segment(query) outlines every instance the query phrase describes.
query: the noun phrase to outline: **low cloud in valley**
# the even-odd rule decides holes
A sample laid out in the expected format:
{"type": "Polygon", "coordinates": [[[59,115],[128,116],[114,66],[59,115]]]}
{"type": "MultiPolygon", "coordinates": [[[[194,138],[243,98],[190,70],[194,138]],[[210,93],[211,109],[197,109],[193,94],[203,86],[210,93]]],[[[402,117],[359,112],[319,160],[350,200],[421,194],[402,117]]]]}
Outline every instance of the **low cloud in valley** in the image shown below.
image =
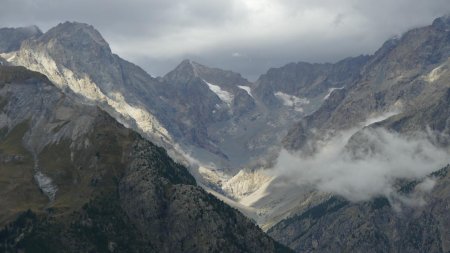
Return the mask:
{"type": "MultiPolygon", "coordinates": [[[[292,182],[300,185],[311,186],[323,192],[329,192],[340,195],[352,201],[360,201],[369,200],[375,197],[384,196],[394,202],[399,200],[404,204],[412,205],[419,204],[423,202],[419,193],[411,198],[402,195],[397,192],[396,183],[401,179],[413,180],[425,178],[431,173],[445,166],[450,160],[448,151],[441,149],[433,144],[426,134],[417,134],[406,137],[399,134],[382,129],[366,129],[355,134],[359,129],[355,129],[339,133],[321,145],[318,152],[312,156],[306,156],[301,153],[293,153],[283,150],[280,154],[274,170],[274,174],[288,179],[292,182]]],[[[427,192],[433,188],[434,182],[433,178],[428,178],[415,188],[420,192],[427,192]]]]}

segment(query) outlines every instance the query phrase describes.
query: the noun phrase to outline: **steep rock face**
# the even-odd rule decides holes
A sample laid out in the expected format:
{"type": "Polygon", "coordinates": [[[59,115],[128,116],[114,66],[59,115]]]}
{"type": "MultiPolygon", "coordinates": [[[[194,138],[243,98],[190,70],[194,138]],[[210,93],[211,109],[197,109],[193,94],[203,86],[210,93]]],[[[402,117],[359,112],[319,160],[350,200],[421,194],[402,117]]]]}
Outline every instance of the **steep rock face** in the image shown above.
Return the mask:
{"type": "Polygon", "coordinates": [[[231,105],[233,117],[239,117],[255,108],[255,101],[252,96],[251,91],[252,84],[247,80],[243,78],[240,74],[215,68],[210,68],[192,61],[196,74],[208,83],[218,86],[224,91],[231,93],[233,98],[231,105]]]}
{"type": "MultiPolygon", "coordinates": [[[[339,197],[331,197],[317,203],[310,208],[296,215],[277,224],[268,231],[270,235],[279,240],[298,252],[424,252],[448,252],[450,248],[448,207],[450,199],[449,194],[449,168],[448,166],[433,174],[433,178],[439,178],[432,192],[423,196],[425,202],[412,207],[404,206],[396,210],[387,199],[381,197],[371,201],[356,203],[351,203],[339,197]]],[[[421,180],[401,185],[400,189],[405,195],[412,196],[421,194],[421,180]]]]}
{"type": "MultiPolygon", "coordinates": [[[[431,26],[411,30],[401,37],[388,40],[363,67],[360,78],[343,89],[333,91],[320,108],[314,113],[306,117],[291,129],[284,141],[285,147],[290,150],[300,150],[304,155],[314,153],[329,136],[333,137],[341,131],[355,131],[344,148],[356,157],[376,152],[364,133],[383,129],[413,140],[417,136],[427,136],[428,140],[437,146],[449,148],[449,90],[450,86],[449,59],[450,36],[448,26],[448,17],[443,17],[434,21],[431,26]]],[[[448,216],[442,212],[448,204],[448,166],[426,178],[407,183],[403,181],[395,182],[395,187],[402,200],[388,199],[379,197],[369,201],[352,203],[340,197],[330,195],[327,199],[316,199],[306,208],[295,210],[285,219],[272,227],[269,232],[274,238],[278,238],[298,252],[332,252],[336,251],[367,252],[445,252],[449,251],[447,223],[448,216]],[[423,186],[436,179],[436,183],[430,192],[424,191],[423,186]]]]}
{"type": "MultiPolygon", "coordinates": [[[[98,140],[92,135],[92,131],[105,117],[94,107],[77,104],[60,92],[41,74],[29,71],[21,67],[1,67],[1,73],[2,81],[0,94],[3,106],[1,113],[2,145],[1,149],[3,160],[1,168],[5,179],[2,183],[2,201],[5,205],[2,211],[2,226],[19,212],[31,209],[40,212],[49,204],[59,210],[71,210],[95,191],[95,187],[90,187],[90,181],[98,177],[103,179],[100,184],[110,184],[114,169],[122,165],[119,157],[98,164],[100,154],[99,147],[105,148],[107,140],[98,140]],[[71,199],[71,204],[66,203],[67,199],[71,199]]],[[[114,156],[113,150],[110,151],[104,158],[114,156]]]]}
{"type": "Polygon", "coordinates": [[[435,143],[447,147],[450,143],[450,88],[447,88],[447,91],[442,94],[436,94],[437,99],[434,104],[396,115],[386,120],[373,125],[374,128],[381,127],[405,134],[413,133],[418,131],[429,132],[436,135],[435,143]]]}
{"type": "MultiPolygon", "coordinates": [[[[85,24],[67,22],[58,25],[44,34],[39,34],[24,41],[18,51],[3,53],[2,57],[15,65],[20,65],[45,74],[54,83],[67,94],[76,94],[88,103],[97,105],[128,127],[135,129],[154,142],[167,148],[178,158],[182,160],[180,153],[187,153],[203,164],[211,164],[216,168],[226,168],[225,173],[234,174],[241,167],[255,167],[252,161],[257,160],[279,148],[281,139],[286,135],[288,128],[306,114],[315,110],[323,101],[322,97],[313,102],[307,97],[301,97],[299,92],[287,89],[282,91],[274,90],[276,98],[283,105],[277,108],[265,105],[265,97],[254,96],[254,85],[235,73],[205,66],[191,61],[185,61],[164,77],[156,79],[148,75],[145,71],[113,54],[107,43],[93,27],[85,24]]],[[[303,88],[318,80],[323,83],[314,86],[325,86],[342,82],[343,74],[337,75],[339,69],[353,71],[356,60],[349,60],[349,63],[341,63],[338,68],[330,64],[309,66],[317,73],[315,78],[305,78],[302,83],[303,88]]],[[[321,97],[327,95],[327,88],[318,88],[321,97]]],[[[281,76],[279,81],[283,83],[286,79],[281,76]]],[[[308,75],[308,69],[301,72],[308,75]]]]}
{"type": "Polygon", "coordinates": [[[254,108],[255,104],[253,99],[249,93],[238,87],[241,86],[249,87],[249,82],[241,77],[239,74],[214,68],[209,68],[189,60],[185,60],[173,70],[164,76],[159,94],[165,98],[174,108],[172,119],[178,126],[181,134],[178,138],[185,138],[188,142],[196,144],[200,147],[227,158],[216,145],[216,140],[208,132],[208,127],[216,123],[238,118],[254,108]]]}
{"type": "MultiPolygon", "coordinates": [[[[273,143],[272,123],[262,127],[261,124],[266,124],[266,117],[261,117],[251,93],[250,83],[239,75],[228,71],[210,68],[188,61],[162,79],[154,79],[137,66],[125,61],[113,54],[107,43],[93,27],[85,24],[67,22],[58,25],[47,32],[27,39],[17,51],[2,54],[11,64],[25,66],[30,69],[44,73],[59,88],[67,95],[77,97],[87,103],[97,105],[126,126],[136,130],[149,139],[171,150],[171,154],[179,160],[185,160],[177,151],[190,151],[190,155],[199,161],[217,168],[232,168],[226,173],[233,173],[234,168],[246,164],[254,158],[263,155],[273,143]],[[241,118],[245,126],[240,127],[241,118]]],[[[277,131],[278,135],[275,139],[280,140],[284,133],[277,131]]],[[[280,128],[284,124],[275,120],[280,128]]]]}
{"type": "Polygon", "coordinates": [[[174,109],[171,117],[175,124],[179,129],[180,134],[177,137],[181,139],[184,138],[189,142],[198,144],[200,147],[218,152],[217,148],[211,145],[209,139],[207,132],[207,128],[209,124],[228,118],[229,105],[208,88],[208,84],[197,74],[194,66],[190,61],[186,60],[181,63],[176,69],[168,73],[164,78],[164,83],[161,88],[160,93],[166,100],[170,102],[174,109]]]}
{"type": "Polygon", "coordinates": [[[160,93],[165,100],[170,102],[173,107],[173,120],[177,125],[181,134],[175,137],[186,140],[185,143],[194,143],[194,147],[188,147],[192,156],[206,164],[213,163],[215,168],[227,168],[224,172],[233,174],[237,172],[235,168],[246,166],[252,161],[265,154],[280,141],[283,134],[282,130],[287,128],[286,122],[293,122],[292,118],[299,118],[299,113],[293,116],[289,115],[287,110],[282,113],[273,113],[279,119],[271,119],[272,113],[262,106],[260,101],[254,98],[252,92],[252,84],[243,78],[239,74],[214,68],[210,68],[189,60],[185,60],[161,79],[160,93]]]}
{"type": "Polygon", "coordinates": [[[0,247],[3,251],[82,252],[90,251],[101,252],[211,252],[227,250],[231,252],[274,252],[287,250],[264,234],[260,229],[237,211],[229,207],[197,186],[195,180],[186,169],[169,158],[164,150],[147,141],[132,131],[125,128],[96,106],[82,104],[62,93],[41,74],[29,71],[21,67],[0,67],[1,127],[0,150],[1,167],[0,196],[3,205],[0,211],[1,237],[0,247]]]}
{"type": "Polygon", "coordinates": [[[119,193],[123,208],[134,223],[144,235],[150,238],[160,252],[263,252],[284,251],[285,249],[267,237],[251,222],[237,211],[232,209],[205,192],[201,188],[184,183],[179,177],[169,176],[160,179],[156,178],[152,174],[164,174],[168,172],[163,170],[156,173],[151,170],[159,169],[154,162],[147,157],[156,157],[154,152],[144,148],[147,144],[143,142],[136,144],[135,149],[139,151],[128,168],[129,172],[123,179],[119,186],[119,193]],[[156,184],[155,180],[162,180],[156,184]]]}
{"type": "MultiPolygon", "coordinates": [[[[235,148],[221,142],[219,131],[226,131],[242,117],[246,119],[254,117],[255,102],[251,95],[249,82],[236,73],[207,67],[187,61],[163,78],[155,79],[138,67],[113,54],[107,43],[93,27],[85,24],[67,22],[58,25],[42,35],[30,38],[23,42],[18,51],[5,53],[1,56],[14,65],[20,65],[45,74],[54,83],[67,94],[75,94],[89,103],[98,105],[128,127],[135,129],[151,140],[171,150],[172,154],[177,155],[180,146],[183,151],[192,150],[193,157],[205,163],[211,162],[221,167],[228,167],[235,148]]],[[[241,165],[249,160],[245,158],[247,147],[241,146],[239,151],[234,153],[243,154],[237,163],[241,165]]],[[[182,159],[178,153],[177,158],[182,159]]]]}
{"type": "Polygon", "coordinates": [[[66,92],[77,94],[87,102],[98,105],[122,122],[145,134],[150,138],[161,145],[165,145],[171,141],[170,135],[159,119],[164,122],[164,109],[166,104],[159,100],[153,87],[157,80],[151,77],[143,70],[111,53],[109,46],[99,33],[91,26],[85,24],[65,22],[51,29],[40,37],[30,39],[22,43],[20,50],[6,55],[14,65],[21,65],[44,74],[56,85],[66,92]],[[156,113],[161,113],[157,118],[156,113]]]}
{"type": "MultiPolygon", "coordinates": [[[[364,122],[368,119],[384,113],[396,111],[408,114],[413,111],[428,107],[439,99],[449,86],[448,77],[448,66],[450,47],[450,36],[445,17],[436,20],[431,26],[415,29],[408,32],[400,38],[396,38],[388,41],[381,47],[364,67],[361,77],[349,87],[343,90],[338,94],[331,94],[334,100],[332,103],[325,103],[313,114],[307,117],[291,129],[284,143],[287,148],[296,150],[302,148],[308,141],[324,134],[325,131],[336,131],[348,129],[364,122]],[[314,134],[311,129],[316,129],[314,134]]],[[[422,125],[416,125],[416,131],[425,128],[423,120],[422,125]]]]}
{"type": "Polygon", "coordinates": [[[331,89],[339,89],[351,85],[353,81],[358,79],[362,68],[370,58],[369,56],[360,56],[353,58],[348,58],[333,64],[328,63],[324,64],[312,64],[304,62],[295,63],[291,63],[280,68],[273,68],[259,78],[255,85],[255,94],[269,107],[280,105],[283,101],[276,97],[278,91],[279,92],[302,98],[308,98],[312,100],[314,98],[322,100],[331,89]]]}

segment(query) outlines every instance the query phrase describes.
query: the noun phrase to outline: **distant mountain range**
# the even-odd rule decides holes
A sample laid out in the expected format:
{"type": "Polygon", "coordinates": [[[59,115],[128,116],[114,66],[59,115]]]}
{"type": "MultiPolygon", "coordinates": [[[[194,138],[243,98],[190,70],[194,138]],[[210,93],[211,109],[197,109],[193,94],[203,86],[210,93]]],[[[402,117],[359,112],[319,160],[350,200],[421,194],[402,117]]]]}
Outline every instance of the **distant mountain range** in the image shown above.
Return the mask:
{"type": "Polygon", "coordinates": [[[426,195],[427,206],[403,208],[411,217],[395,210],[393,201],[383,196],[354,203],[335,192],[320,191],[313,186],[299,185],[269,170],[279,164],[278,155],[282,151],[295,156],[314,156],[331,140],[343,132],[352,132],[343,148],[356,159],[377,152],[377,147],[364,133],[376,133],[377,129],[398,134],[404,138],[413,138],[416,133],[425,134],[432,144],[448,151],[450,140],[450,16],[435,19],[432,25],[411,30],[400,37],[388,40],[375,54],[348,58],[335,63],[314,64],[301,62],[270,69],[253,84],[237,73],[209,67],[186,59],[163,77],[152,77],[139,67],[115,55],[99,32],[89,25],[75,22],[61,23],[43,34],[37,27],[0,29],[1,132],[0,153],[2,178],[12,178],[1,183],[0,197],[7,207],[0,215],[0,224],[14,227],[0,231],[0,237],[10,242],[1,246],[25,249],[38,242],[44,251],[53,249],[49,242],[59,233],[63,233],[55,247],[65,247],[69,251],[115,251],[196,252],[227,251],[232,252],[271,252],[288,250],[265,235],[245,217],[201,189],[197,184],[253,219],[273,237],[298,252],[366,251],[371,252],[448,252],[450,247],[446,207],[449,202],[447,167],[424,168],[424,171],[440,171],[430,176],[392,182],[398,190],[410,195],[418,194],[417,186],[432,179],[436,182],[426,195]],[[188,168],[173,162],[168,155],[188,168]]]}

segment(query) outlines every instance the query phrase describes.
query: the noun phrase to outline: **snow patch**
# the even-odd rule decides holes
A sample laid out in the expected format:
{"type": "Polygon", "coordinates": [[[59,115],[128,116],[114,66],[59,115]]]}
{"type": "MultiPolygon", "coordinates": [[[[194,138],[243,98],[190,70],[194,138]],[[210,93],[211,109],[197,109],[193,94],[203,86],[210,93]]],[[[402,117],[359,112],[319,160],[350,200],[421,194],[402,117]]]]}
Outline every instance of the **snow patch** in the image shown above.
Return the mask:
{"type": "Polygon", "coordinates": [[[292,95],[290,95],[279,91],[274,94],[274,95],[283,102],[283,105],[290,107],[294,107],[292,108],[296,111],[303,112],[303,110],[302,106],[310,103],[310,101],[306,98],[302,98],[292,95]]]}
{"type": "Polygon", "coordinates": [[[220,86],[212,84],[204,80],[203,80],[208,86],[210,90],[216,94],[220,99],[228,105],[230,106],[232,102],[234,97],[233,96],[230,92],[223,90],[220,86]]]}
{"type": "Polygon", "coordinates": [[[249,96],[253,97],[253,95],[251,93],[251,88],[248,86],[237,85],[239,86],[237,87],[247,92],[249,96]]]}
{"type": "Polygon", "coordinates": [[[332,87],[334,88],[329,88],[327,95],[322,99],[324,100],[328,99],[333,91],[338,90],[344,89],[344,87],[332,87]]]}
{"type": "Polygon", "coordinates": [[[53,182],[51,178],[45,175],[40,171],[37,171],[34,176],[34,178],[36,181],[39,187],[42,191],[49,199],[52,203],[54,201],[58,188],[53,182]]]}

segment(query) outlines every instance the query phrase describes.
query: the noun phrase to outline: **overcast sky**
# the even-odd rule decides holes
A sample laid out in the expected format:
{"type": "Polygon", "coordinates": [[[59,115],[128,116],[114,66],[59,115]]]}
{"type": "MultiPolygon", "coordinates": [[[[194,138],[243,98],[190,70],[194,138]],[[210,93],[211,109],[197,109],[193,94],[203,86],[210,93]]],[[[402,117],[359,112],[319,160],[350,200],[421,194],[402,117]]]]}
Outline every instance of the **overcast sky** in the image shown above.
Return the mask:
{"type": "Polygon", "coordinates": [[[140,65],[154,76],[162,75],[175,67],[182,59],[189,58],[206,65],[237,71],[250,79],[254,79],[271,67],[278,67],[290,62],[306,61],[313,62],[333,62],[346,57],[373,53],[386,39],[402,33],[411,28],[430,24],[435,17],[450,13],[450,0],[253,0],[70,0],[0,0],[0,27],[13,26],[37,25],[44,31],[63,21],[77,21],[91,24],[98,29],[110,44],[113,51],[124,58],[140,65]]]}

